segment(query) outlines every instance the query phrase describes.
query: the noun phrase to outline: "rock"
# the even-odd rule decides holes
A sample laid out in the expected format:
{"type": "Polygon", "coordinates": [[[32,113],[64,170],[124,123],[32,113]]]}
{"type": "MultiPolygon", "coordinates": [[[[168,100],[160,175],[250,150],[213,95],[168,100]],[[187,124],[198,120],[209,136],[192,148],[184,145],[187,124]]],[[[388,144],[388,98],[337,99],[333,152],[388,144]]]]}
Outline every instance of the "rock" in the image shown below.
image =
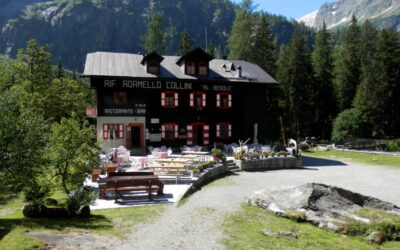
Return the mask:
{"type": "Polygon", "coordinates": [[[262,232],[264,235],[271,236],[276,236],[279,234],[270,230],[264,229],[263,228],[262,232]]]}
{"type": "Polygon", "coordinates": [[[79,209],[78,214],[79,217],[85,218],[89,218],[90,217],[91,209],[90,211],[90,206],[86,205],[84,206],[83,206],[79,209]]]}
{"type": "Polygon", "coordinates": [[[371,244],[373,243],[376,244],[381,244],[384,240],[384,236],[379,232],[374,231],[365,238],[366,241],[371,244]]]}
{"type": "Polygon", "coordinates": [[[298,239],[297,235],[295,233],[288,231],[282,231],[284,232],[280,232],[279,235],[287,237],[289,237],[293,238],[298,239]]]}
{"type": "Polygon", "coordinates": [[[298,238],[296,234],[292,232],[288,231],[278,232],[280,233],[274,232],[273,231],[266,229],[261,230],[262,233],[267,236],[282,236],[289,237],[297,239],[298,238]]]}
{"type": "Polygon", "coordinates": [[[354,211],[363,208],[381,210],[400,215],[400,208],[393,204],[371,197],[352,192],[338,187],[321,184],[311,183],[304,185],[282,189],[275,190],[267,189],[257,191],[247,196],[247,200],[251,205],[256,205],[283,217],[290,217],[284,211],[298,211],[304,213],[305,220],[319,226],[336,230],[340,228],[337,225],[337,221],[344,221],[348,218],[354,219],[364,223],[369,222],[363,218],[352,215],[354,211]]]}

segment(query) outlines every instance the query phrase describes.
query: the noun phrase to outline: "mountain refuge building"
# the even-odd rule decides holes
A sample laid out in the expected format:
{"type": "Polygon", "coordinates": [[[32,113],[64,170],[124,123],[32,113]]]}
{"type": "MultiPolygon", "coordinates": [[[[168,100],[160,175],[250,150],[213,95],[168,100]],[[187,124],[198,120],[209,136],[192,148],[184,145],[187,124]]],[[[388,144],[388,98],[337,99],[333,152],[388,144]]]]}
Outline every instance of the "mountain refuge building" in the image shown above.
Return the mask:
{"type": "Polygon", "coordinates": [[[265,141],[266,136],[263,132],[262,127],[268,126],[268,122],[262,114],[266,109],[266,93],[269,88],[277,84],[276,80],[258,66],[249,62],[237,60],[215,59],[198,47],[182,56],[162,56],[155,52],[146,55],[122,53],[96,52],[87,54],[83,77],[89,78],[91,86],[97,93],[97,102],[95,107],[87,109],[87,115],[95,117],[97,126],[97,139],[102,142],[102,150],[114,147],[123,146],[135,152],[145,152],[146,147],[151,146],[156,147],[164,145],[168,147],[195,146],[211,147],[217,143],[227,144],[254,137],[255,127],[260,128],[257,133],[258,141],[265,141]]]}

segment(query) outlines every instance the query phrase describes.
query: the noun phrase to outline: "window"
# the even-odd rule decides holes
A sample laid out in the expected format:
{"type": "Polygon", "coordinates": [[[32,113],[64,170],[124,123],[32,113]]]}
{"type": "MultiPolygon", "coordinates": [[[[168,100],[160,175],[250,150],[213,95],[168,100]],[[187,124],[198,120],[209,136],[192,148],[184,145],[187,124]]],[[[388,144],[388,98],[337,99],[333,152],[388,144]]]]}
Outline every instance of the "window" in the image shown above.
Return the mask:
{"type": "Polygon", "coordinates": [[[196,73],[196,66],[194,62],[190,61],[186,63],[186,74],[191,75],[195,75],[196,73]]]}
{"type": "Polygon", "coordinates": [[[173,91],[163,91],[165,92],[161,92],[161,106],[165,108],[174,108],[178,107],[179,102],[178,99],[178,93],[173,91]]]}
{"type": "Polygon", "coordinates": [[[103,139],[124,139],[124,125],[122,124],[103,124],[103,139]]]}
{"type": "Polygon", "coordinates": [[[232,106],[232,95],[229,93],[218,93],[216,97],[216,104],[217,108],[225,109],[227,108],[231,108],[232,106]]]}
{"type": "Polygon", "coordinates": [[[206,94],[202,92],[192,92],[194,93],[190,93],[190,107],[197,109],[205,108],[206,106],[206,94]]]}
{"type": "Polygon", "coordinates": [[[231,138],[232,136],[232,125],[229,123],[218,123],[216,126],[216,137],[219,138],[231,138]]]}
{"type": "Polygon", "coordinates": [[[116,105],[126,105],[127,103],[127,92],[114,92],[114,96],[113,97],[115,106],[116,105]]]}
{"type": "Polygon", "coordinates": [[[178,138],[178,125],[174,123],[165,123],[163,124],[162,125],[161,132],[161,136],[163,140],[174,140],[178,138]]]}
{"type": "Polygon", "coordinates": [[[207,63],[203,62],[200,62],[198,68],[198,74],[201,75],[206,75],[204,76],[208,75],[208,67],[207,63]]]}
{"type": "Polygon", "coordinates": [[[152,62],[148,62],[147,67],[147,72],[151,74],[159,74],[160,72],[160,65],[159,63],[155,61],[150,61],[152,62]]]}

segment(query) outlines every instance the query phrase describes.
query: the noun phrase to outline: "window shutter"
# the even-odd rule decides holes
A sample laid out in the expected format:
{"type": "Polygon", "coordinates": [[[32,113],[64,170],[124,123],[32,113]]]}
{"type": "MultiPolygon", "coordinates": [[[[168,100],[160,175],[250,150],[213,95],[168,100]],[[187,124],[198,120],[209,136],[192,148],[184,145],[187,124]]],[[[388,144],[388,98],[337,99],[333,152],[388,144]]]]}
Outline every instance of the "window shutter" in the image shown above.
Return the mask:
{"type": "Polygon", "coordinates": [[[118,135],[118,139],[124,139],[124,125],[123,124],[119,124],[118,135]]]}
{"type": "Polygon", "coordinates": [[[161,95],[161,106],[165,106],[166,104],[166,96],[165,92],[162,92],[161,95]]]}
{"type": "Polygon", "coordinates": [[[230,94],[228,94],[228,107],[232,107],[232,95],[230,94]]]}
{"type": "Polygon", "coordinates": [[[220,137],[220,124],[217,124],[216,129],[216,136],[219,137],[220,137]]]}
{"type": "Polygon", "coordinates": [[[177,107],[179,106],[178,95],[178,93],[174,93],[174,106],[177,107]]]}
{"type": "Polygon", "coordinates": [[[178,138],[178,126],[176,123],[174,126],[174,137],[177,138],[178,138]]]}
{"type": "Polygon", "coordinates": [[[187,125],[187,145],[193,145],[193,129],[192,125],[187,125]]]}
{"type": "Polygon", "coordinates": [[[202,106],[203,108],[206,107],[206,95],[204,92],[202,95],[202,106]]]}
{"type": "Polygon", "coordinates": [[[103,139],[108,139],[109,137],[109,128],[108,124],[103,124],[103,139]]]}
{"type": "Polygon", "coordinates": [[[221,106],[220,102],[221,104],[220,98],[221,100],[221,96],[222,95],[218,94],[216,96],[216,106],[219,107],[221,106]]]}
{"type": "Polygon", "coordinates": [[[194,94],[192,93],[190,93],[190,107],[194,107],[194,94]]]}
{"type": "Polygon", "coordinates": [[[166,129],[165,125],[162,125],[162,129],[161,134],[162,139],[166,139],[165,138],[166,132],[165,134],[166,129]]]}
{"type": "Polygon", "coordinates": [[[232,126],[230,123],[228,126],[228,136],[231,137],[232,135],[232,126]]]}

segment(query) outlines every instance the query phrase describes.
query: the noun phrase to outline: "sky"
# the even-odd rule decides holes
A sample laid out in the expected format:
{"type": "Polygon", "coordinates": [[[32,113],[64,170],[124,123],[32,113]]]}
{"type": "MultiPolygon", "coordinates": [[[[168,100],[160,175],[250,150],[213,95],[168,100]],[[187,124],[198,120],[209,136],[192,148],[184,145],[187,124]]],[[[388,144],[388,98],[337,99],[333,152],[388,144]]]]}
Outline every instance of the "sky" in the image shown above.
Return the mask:
{"type": "MultiPolygon", "coordinates": [[[[332,2],[332,0],[253,0],[253,4],[258,5],[258,10],[263,10],[273,14],[277,14],[282,15],[288,18],[299,18],[304,16],[320,8],[321,5],[326,2],[332,2]]],[[[243,2],[240,0],[232,0],[237,3],[243,2]]]]}

